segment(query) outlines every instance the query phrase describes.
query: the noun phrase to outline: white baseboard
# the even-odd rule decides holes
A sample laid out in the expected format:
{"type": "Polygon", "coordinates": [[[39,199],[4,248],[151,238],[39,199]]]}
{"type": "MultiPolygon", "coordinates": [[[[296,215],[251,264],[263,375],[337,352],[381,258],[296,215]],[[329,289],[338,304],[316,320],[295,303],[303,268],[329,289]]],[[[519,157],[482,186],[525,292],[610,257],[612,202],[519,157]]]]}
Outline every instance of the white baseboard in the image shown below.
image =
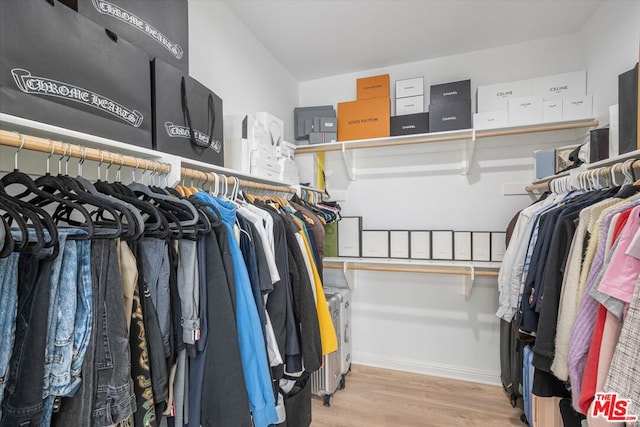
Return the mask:
{"type": "Polygon", "coordinates": [[[492,385],[501,385],[500,373],[496,372],[469,368],[452,365],[448,365],[398,358],[391,358],[377,355],[358,353],[354,352],[352,360],[354,364],[376,367],[447,378],[492,385]]]}

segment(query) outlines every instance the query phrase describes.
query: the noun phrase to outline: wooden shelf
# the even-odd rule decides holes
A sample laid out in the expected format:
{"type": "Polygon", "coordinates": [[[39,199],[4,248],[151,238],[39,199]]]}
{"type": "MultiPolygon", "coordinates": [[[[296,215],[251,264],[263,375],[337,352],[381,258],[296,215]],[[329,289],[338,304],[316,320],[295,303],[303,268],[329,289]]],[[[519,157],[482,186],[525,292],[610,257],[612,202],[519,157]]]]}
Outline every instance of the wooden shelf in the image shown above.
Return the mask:
{"type": "Polygon", "coordinates": [[[640,159],[640,150],[636,150],[631,152],[625,153],[618,156],[612,158],[608,158],[597,162],[587,164],[587,169],[594,169],[613,165],[617,163],[622,163],[627,160],[632,159],[640,159]]]}
{"type": "Polygon", "coordinates": [[[519,146],[532,143],[538,146],[542,144],[569,144],[582,141],[587,134],[587,130],[599,124],[594,118],[585,120],[569,121],[481,130],[467,129],[453,131],[347,141],[301,146],[296,148],[296,155],[302,155],[323,152],[336,152],[341,153],[349,179],[353,181],[358,177],[377,176],[381,174],[410,173],[412,169],[424,170],[424,153],[451,152],[460,154],[459,167],[461,175],[468,175],[473,162],[476,148],[480,144],[484,147],[501,147],[506,145],[519,146]],[[403,155],[398,147],[414,146],[410,154],[403,155]],[[402,165],[394,166],[393,157],[404,159],[399,161],[402,165]],[[383,159],[384,166],[380,166],[381,162],[372,159],[383,159]],[[362,164],[373,165],[373,169],[362,164]],[[406,159],[410,159],[408,166],[406,159]]]}
{"type": "MultiPolygon", "coordinates": [[[[640,160],[640,150],[636,150],[631,152],[622,154],[615,157],[606,159],[596,162],[582,165],[579,170],[582,171],[589,170],[593,170],[601,168],[606,168],[618,164],[623,163],[628,160],[633,159],[640,160]]],[[[530,185],[525,188],[527,192],[542,191],[547,190],[549,182],[555,179],[565,177],[569,175],[572,171],[565,171],[565,172],[533,181],[530,185]]]]}
{"type": "Polygon", "coordinates": [[[476,277],[497,277],[501,262],[453,261],[377,258],[325,257],[323,261],[324,269],[335,269],[342,270],[348,286],[353,289],[356,281],[355,271],[374,271],[381,272],[437,274],[464,276],[463,287],[463,294],[469,299],[475,281],[476,277]]]}
{"type": "Polygon", "coordinates": [[[397,136],[385,138],[377,138],[335,142],[327,143],[298,146],[295,151],[296,155],[300,154],[333,151],[340,151],[344,148],[348,150],[368,148],[400,146],[414,144],[441,142],[446,141],[471,139],[473,132],[472,128],[454,131],[431,133],[397,136]]]}
{"type": "Polygon", "coordinates": [[[598,125],[598,121],[594,119],[548,123],[532,125],[481,130],[468,129],[452,131],[398,136],[382,138],[367,139],[298,146],[295,154],[301,154],[332,151],[350,150],[380,147],[391,147],[415,144],[424,144],[451,141],[461,141],[461,140],[505,137],[517,135],[526,135],[544,132],[552,132],[588,129],[598,125]]]}

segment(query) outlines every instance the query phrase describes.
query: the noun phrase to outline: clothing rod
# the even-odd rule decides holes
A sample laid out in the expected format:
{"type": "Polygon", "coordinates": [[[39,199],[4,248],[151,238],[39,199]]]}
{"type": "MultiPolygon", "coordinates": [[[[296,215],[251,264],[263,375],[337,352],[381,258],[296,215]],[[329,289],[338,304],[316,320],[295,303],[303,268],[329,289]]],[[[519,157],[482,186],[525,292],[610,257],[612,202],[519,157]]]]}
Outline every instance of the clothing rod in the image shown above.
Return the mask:
{"type": "MultiPolygon", "coordinates": [[[[446,269],[424,268],[398,267],[376,266],[354,265],[348,265],[346,269],[355,270],[377,271],[388,272],[409,272],[420,273],[439,274],[462,275],[470,275],[472,274],[470,270],[453,269],[450,270],[446,269]]],[[[475,270],[473,274],[476,276],[497,277],[499,273],[496,271],[479,271],[475,270]]],[[[342,265],[330,264],[325,264],[323,268],[334,269],[343,269],[342,265]]]]}
{"type": "Polygon", "coordinates": [[[62,155],[80,159],[84,159],[108,164],[120,165],[133,168],[154,171],[161,173],[169,173],[171,170],[171,165],[146,159],[115,153],[109,151],[91,148],[56,140],[26,135],[16,132],[0,130],[0,145],[15,148],[41,152],[49,154],[62,155]]]}
{"type": "MultiPolygon", "coordinates": [[[[591,174],[602,176],[610,176],[612,172],[617,173],[623,172],[624,162],[618,163],[611,166],[605,166],[598,168],[585,170],[579,173],[588,176],[591,174]]],[[[545,191],[550,189],[551,182],[557,179],[561,179],[566,178],[571,175],[566,175],[562,177],[552,177],[545,181],[529,185],[525,187],[526,192],[545,191]]],[[[634,169],[640,168],[640,160],[635,160],[630,166],[634,169]]]]}
{"type": "Polygon", "coordinates": [[[323,195],[325,194],[325,191],[320,189],[307,186],[303,185],[298,186],[303,190],[304,190],[316,193],[323,195]]]}
{"type": "Polygon", "coordinates": [[[188,178],[199,181],[210,182],[214,182],[217,174],[220,180],[226,178],[227,185],[231,186],[235,185],[236,180],[238,180],[240,188],[270,191],[291,194],[295,194],[296,190],[293,188],[285,185],[281,186],[256,182],[237,178],[233,176],[223,176],[214,172],[204,172],[199,170],[183,167],[181,170],[181,176],[183,179],[188,178]]]}

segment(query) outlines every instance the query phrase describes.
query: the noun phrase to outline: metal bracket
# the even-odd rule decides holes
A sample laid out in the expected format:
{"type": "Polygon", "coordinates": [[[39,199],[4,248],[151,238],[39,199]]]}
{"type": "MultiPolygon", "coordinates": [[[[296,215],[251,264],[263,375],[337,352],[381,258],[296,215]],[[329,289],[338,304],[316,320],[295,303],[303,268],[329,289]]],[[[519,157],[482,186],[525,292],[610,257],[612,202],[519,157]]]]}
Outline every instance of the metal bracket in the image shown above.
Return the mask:
{"type": "Polygon", "coordinates": [[[167,184],[168,186],[172,187],[176,185],[180,182],[181,176],[181,171],[182,163],[181,159],[177,156],[162,153],[162,156],[157,158],[156,160],[163,163],[167,163],[171,165],[171,172],[166,176],[167,184]]]}
{"type": "Polygon", "coordinates": [[[461,294],[464,295],[467,300],[470,298],[472,290],[475,280],[475,266],[469,266],[470,274],[463,276],[463,281],[462,285],[461,294]]]}
{"type": "Polygon", "coordinates": [[[356,270],[350,269],[348,267],[350,263],[348,261],[344,261],[343,264],[343,269],[342,267],[344,277],[349,289],[354,290],[356,287],[356,274],[357,274],[356,270]]]}
{"type": "Polygon", "coordinates": [[[475,128],[472,131],[472,135],[471,139],[467,140],[466,139],[462,162],[461,171],[461,175],[468,175],[471,165],[475,151],[476,143],[476,133],[475,128]]]}
{"type": "Polygon", "coordinates": [[[350,180],[355,182],[356,178],[356,163],[355,152],[350,156],[347,150],[346,151],[345,141],[342,141],[342,145],[341,150],[344,163],[346,171],[350,180]]]}

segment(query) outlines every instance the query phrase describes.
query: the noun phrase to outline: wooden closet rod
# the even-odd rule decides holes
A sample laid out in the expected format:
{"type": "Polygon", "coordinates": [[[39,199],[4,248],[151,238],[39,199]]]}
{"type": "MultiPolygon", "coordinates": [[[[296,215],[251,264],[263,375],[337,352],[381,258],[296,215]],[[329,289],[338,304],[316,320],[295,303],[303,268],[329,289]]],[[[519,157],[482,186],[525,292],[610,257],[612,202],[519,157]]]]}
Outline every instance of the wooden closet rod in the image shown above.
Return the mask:
{"type": "Polygon", "coordinates": [[[181,178],[190,178],[199,181],[210,182],[214,182],[217,174],[219,180],[226,179],[227,185],[234,186],[237,179],[241,188],[248,189],[269,191],[290,194],[295,194],[296,190],[293,188],[285,185],[281,186],[261,183],[237,178],[233,176],[223,176],[214,172],[204,172],[199,170],[183,167],[181,170],[181,178]]]}
{"type": "Polygon", "coordinates": [[[111,152],[103,150],[85,147],[79,145],[66,143],[62,141],[54,140],[26,135],[20,133],[0,130],[0,145],[51,154],[69,156],[75,158],[89,160],[109,164],[120,165],[133,168],[154,171],[161,173],[169,173],[172,165],[145,159],[111,152]]]}
{"type": "MultiPolygon", "coordinates": [[[[607,166],[603,167],[584,171],[580,172],[580,174],[584,174],[588,176],[588,174],[592,173],[596,175],[604,176],[611,175],[611,173],[619,173],[623,171],[624,161],[611,166],[607,166]]],[[[542,191],[546,191],[550,189],[551,182],[557,179],[567,178],[570,175],[566,175],[561,177],[553,177],[546,181],[533,184],[526,186],[525,189],[528,192],[542,191]]],[[[636,169],[640,168],[640,160],[635,160],[631,165],[632,169],[636,169]]]]}
{"type": "MultiPolygon", "coordinates": [[[[348,265],[346,269],[355,270],[391,272],[408,272],[421,273],[438,274],[461,275],[471,275],[471,270],[453,269],[421,268],[407,267],[377,266],[355,265],[348,265]]],[[[497,277],[499,273],[496,271],[476,271],[473,272],[475,276],[497,277]]],[[[332,264],[325,264],[323,268],[330,269],[342,269],[342,265],[332,264]]]]}

